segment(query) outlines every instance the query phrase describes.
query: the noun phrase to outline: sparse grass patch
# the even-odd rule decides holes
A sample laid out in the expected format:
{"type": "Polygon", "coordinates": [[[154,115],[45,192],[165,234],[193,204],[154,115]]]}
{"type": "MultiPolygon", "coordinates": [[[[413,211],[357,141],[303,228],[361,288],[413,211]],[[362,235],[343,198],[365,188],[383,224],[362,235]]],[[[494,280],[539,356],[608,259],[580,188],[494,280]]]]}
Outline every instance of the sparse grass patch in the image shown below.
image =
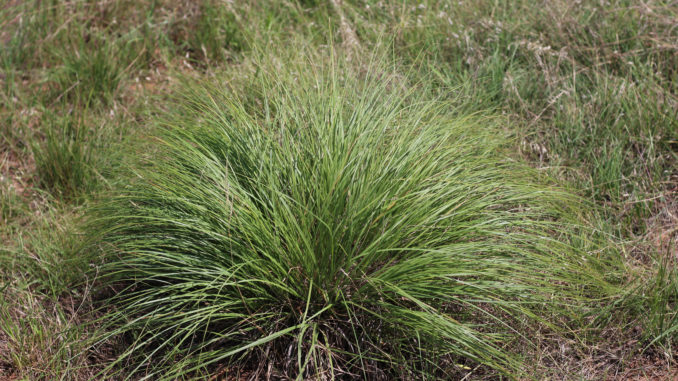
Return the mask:
{"type": "Polygon", "coordinates": [[[0,376],[10,379],[50,380],[55,379],[87,379],[92,373],[88,367],[87,358],[83,354],[87,336],[79,316],[89,307],[76,298],[51,299],[32,289],[30,274],[25,278],[3,279],[0,297],[0,331],[2,332],[0,350],[0,370],[0,376]]]}
{"type": "Polygon", "coordinates": [[[678,345],[678,267],[676,263],[677,258],[666,256],[656,266],[657,270],[648,289],[644,293],[648,301],[648,308],[646,312],[647,318],[645,335],[649,342],[648,347],[657,344],[662,347],[668,357],[675,353],[675,346],[678,345]]]}
{"type": "Polygon", "coordinates": [[[16,239],[17,245],[4,248],[5,252],[0,261],[7,270],[31,280],[30,287],[32,291],[56,300],[60,297],[71,292],[73,287],[79,286],[85,278],[84,274],[88,267],[88,258],[80,253],[81,247],[81,239],[75,232],[72,222],[63,217],[41,214],[40,218],[47,222],[35,222],[30,232],[18,232],[16,239]]]}
{"type": "MultiPolygon", "coordinates": [[[[88,302],[87,257],[79,254],[81,242],[74,229],[73,217],[59,210],[47,210],[25,212],[22,222],[24,229],[15,229],[0,246],[0,329],[0,377],[41,380],[60,379],[83,379],[87,372],[87,357],[84,351],[87,334],[81,320],[90,307],[88,302]]],[[[3,237],[7,236],[4,231],[0,231],[3,237]]]]}
{"type": "MultiPolygon", "coordinates": [[[[20,214],[24,206],[10,180],[1,175],[0,176],[0,224],[4,227],[14,218],[20,214]]],[[[0,234],[2,234],[2,230],[0,227],[0,234]]]]}

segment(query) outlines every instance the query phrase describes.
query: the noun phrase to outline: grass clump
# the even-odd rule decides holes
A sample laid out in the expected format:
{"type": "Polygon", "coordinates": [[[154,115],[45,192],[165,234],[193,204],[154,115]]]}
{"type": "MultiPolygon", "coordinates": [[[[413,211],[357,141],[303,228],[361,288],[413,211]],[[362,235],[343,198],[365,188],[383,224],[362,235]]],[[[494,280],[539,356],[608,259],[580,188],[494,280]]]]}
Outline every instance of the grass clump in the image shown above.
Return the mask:
{"type": "Polygon", "coordinates": [[[318,67],[296,64],[282,69],[273,63],[260,65],[255,79],[241,90],[215,86],[190,87],[165,118],[152,157],[136,167],[130,181],[100,204],[89,222],[90,234],[106,253],[105,284],[117,291],[110,301],[116,308],[105,317],[109,336],[121,337],[126,347],[110,368],[155,379],[202,377],[207,373],[230,372],[233,368],[282,377],[450,377],[477,363],[511,374],[521,373],[518,358],[507,348],[524,322],[540,323],[533,313],[536,307],[544,319],[560,310],[558,303],[575,300],[600,288],[594,258],[568,243],[566,227],[572,216],[562,201],[577,201],[536,181],[537,173],[509,161],[500,153],[507,140],[493,119],[457,115],[448,103],[428,99],[425,92],[374,63],[365,71],[334,64],[318,67]]]}
{"type": "Polygon", "coordinates": [[[99,186],[118,164],[118,154],[109,146],[115,146],[119,152],[120,148],[116,146],[120,139],[116,134],[122,134],[123,128],[113,128],[107,120],[84,112],[79,115],[67,115],[47,114],[43,119],[46,125],[43,130],[44,138],[33,142],[31,146],[36,168],[36,185],[49,192],[58,199],[66,201],[83,201],[85,195],[95,190],[99,186]]]}
{"type": "Polygon", "coordinates": [[[91,48],[82,47],[78,50],[63,52],[63,66],[58,68],[54,76],[59,93],[56,99],[67,98],[75,103],[80,103],[88,107],[94,100],[107,104],[111,102],[123,78],[123,67],[121,67],[121,53],[115,46],[101,42],[102,46],[91,48]]]}
{"type": "Polygon", "coordinates": [[[225,61],[235,52],[241,51],[244,46],[244,38],[240,34],[241,27],[238,24],[235,15],[222,5],[211,1],[202,3],[195,25],[188,42],[189,48],[193,52],[193,56],[197,57],[198,61],[206,60],[208,65],[212,61],[220,62],[225,61]]]}
{"type": "Polygon", "coordinates": [[[87,144],[85,139],[86,129],[75,122],[65,119],[63,123],[56,122],[51,128],[47,128],[44,142],[33,145],[33,152],[39,177],[39,185],[56,195],[68,199],[76,197],[91,186],[94,176],[92,165],[94,152],[87,144]]]}

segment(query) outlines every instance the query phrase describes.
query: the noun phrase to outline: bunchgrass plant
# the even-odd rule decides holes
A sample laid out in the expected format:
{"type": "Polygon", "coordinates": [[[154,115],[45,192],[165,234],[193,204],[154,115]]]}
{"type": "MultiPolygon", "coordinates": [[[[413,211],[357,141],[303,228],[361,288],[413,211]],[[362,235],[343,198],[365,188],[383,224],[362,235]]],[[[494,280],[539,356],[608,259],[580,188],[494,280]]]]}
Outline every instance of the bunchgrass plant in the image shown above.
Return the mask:
{"type": "Polygon", "coordinates": [[[55,100],[63,99],[89,107],[95,101],[108,104],[112,101],[119,86],[124,77],[124,64],[128,57],[125,50],[114,44],[107,44],[103,41],[94,41],[89,45],[80,40],[80,46],[55,53],[63,62],[63,66],[57,68],[52,76],[57,86],[55,100]]]}
{"type": "Polygon", "coordinates": [[[450,377],[478,364],[514,376],[524,370],[513,346],[526,341],[526,323],[549,325],[565,306],[597,291],[604,282],[596,272],[596,259],[581,249],[583,238],[575,236],[577,200],[538,179],[537,173],[503,156],[507,139],[496,118],[459,115],[447,102],[431,99],[424,83],[412,84],[383,65],[369,64],[358,70],[338,59],[332,64],[262,64],[244,86],[189,85],[165,115],[144,161],[134,167],[128,181],[97,206],[88,224],[91,236],[105,255],[104,284],[112,291],[100,340],[122,344],[106,373],[154,379],[201,378],[211,374],[246,372],[257,377],[336,378],[450,377]]]}
{"type": "Polygon", "coordinates": [[[95,162],[97,158],[97,148],[91,143],[88,128],[82,121],[74,118],[52,116],[45,131],[45,137],[43,142],[33,144],[32,149],[38,175],[38,185],[60,198],[69,200],[76,199],[83,193],[92,189],[95,181],[95,162]]]}

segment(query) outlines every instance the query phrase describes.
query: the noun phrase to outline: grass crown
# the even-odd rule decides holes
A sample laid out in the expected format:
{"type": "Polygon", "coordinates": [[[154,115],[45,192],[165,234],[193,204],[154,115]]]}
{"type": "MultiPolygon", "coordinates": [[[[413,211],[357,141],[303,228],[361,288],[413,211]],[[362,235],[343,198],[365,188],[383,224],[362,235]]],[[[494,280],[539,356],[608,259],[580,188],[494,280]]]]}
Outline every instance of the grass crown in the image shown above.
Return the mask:
{"type": "Polygon", "coordinates": [[[591,258],[571,242],[565,227],[572,216],[561,201],[574,199],[537,181],[536,172],[507,159],[501,152],[507,138],[493,118],[460,115],[446,103],[430,98],[423,84],[411,85],[402,77],[390,75],[383,64],[357,70],[345,62],[315,66],[309,63],[283,68],[265,64],[242,88],[216,85],[189,86],[162,121],[151,159],[136,166],[129,182],[97,207],[89,228],[106,253],[105,283],[119,291],[110,299],[116,308],[106,314],[107,337],[122,336],[127,346],[108,370],[166,379],[199,377],[233,369],[230,364],[263,375],[298,378],[375,378],[453,375],[478,362],[508,374],[519,374],[521,365],[507,344],[520,335],[524,321],[537,321],[534,308],[544,311],[596,285],[591,258]],[[566,285],[576,277],[577,291],[566,285]]]}

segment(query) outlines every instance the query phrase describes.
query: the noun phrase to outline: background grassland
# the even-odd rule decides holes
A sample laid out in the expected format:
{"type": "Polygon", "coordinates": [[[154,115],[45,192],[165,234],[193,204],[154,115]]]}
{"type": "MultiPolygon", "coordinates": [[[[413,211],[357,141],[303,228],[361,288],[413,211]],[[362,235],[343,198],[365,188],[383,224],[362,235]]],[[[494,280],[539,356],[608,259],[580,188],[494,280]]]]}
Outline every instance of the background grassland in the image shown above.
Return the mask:
{"type": "MultiPolygon", "coordinates": [[[[378,49],[398,64],[396,74],[449,103],[458,113],[489,112],[501,118],[504,132],[513,138],[509,152],[515,160],[524,160],[589,201],[601,239],[624,260],[609,264],[617,293],[598,303],[594,321],[573,322],[569,335],[538,330],[539,348],[524,349],[524,356],[541,364],[539,379],[546,374],[555,378],[620,379],[645,373],[670,378],[676,357],[678,285],[676,237],[678,226],[678,88],[678,4],[674,1],[453,1],[279,1],[253,2],[161,0],[157,1],[9,0],[0,4],[0,366],[0,379],[71,379],[91,377],[98,365],[111,358],[110,347],[82,355],[82,347],[92,333],[84,321],[91,309],[92,285],[96,283],[96,262],[81,249],[82,235],[77,223],[95,195],[110,188],[131,159],[148,153],[135,151],[136,142],[151,134],[153,119],[167,112],[167,99],[179,78],[228,84],[256,103],[257,93],[247,94],[247,83],[258,74],[257,57],[274,56],[284,67],[302,45],[324,61],[333,49],[359,68],[363,57],[378,49]]],[[[495,377],[491,372],[469,369],[472,378],[495,377]]]]}

